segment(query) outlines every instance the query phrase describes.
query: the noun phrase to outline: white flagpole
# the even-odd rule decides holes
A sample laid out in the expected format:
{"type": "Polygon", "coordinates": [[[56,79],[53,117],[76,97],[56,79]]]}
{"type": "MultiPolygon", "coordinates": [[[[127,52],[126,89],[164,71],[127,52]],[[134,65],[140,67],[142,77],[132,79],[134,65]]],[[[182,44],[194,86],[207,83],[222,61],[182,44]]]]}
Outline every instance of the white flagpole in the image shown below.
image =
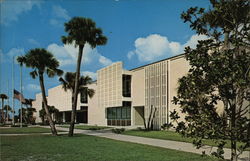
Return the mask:
{"type": "Polygon", "coordinates": [[[20,112],[20,126],[22,129],[22,97],[21,99],[22,91],[22,66],[20,66],[20,94],[21,92],[20,97],[20,109],[21,107],[20,112]]]}
{"type": "Polygon", "coordinates": [[[9,119],[8,115],[9,111],[8,110],[8,106],[10,107],[9,104],[10,106],[9,101],[10,97],[9,96],[10,96],[9,93],[9,80],[8,78],[7,85],[7,92],[8,96],[7,100],[8,105],[7,107],[6,105],[7,108],[6,108],[7,122],[6,122],[7,124],[9,119]]]}
{"type": "Polygon", "coordinates": [[[13,55],[12,66],[12,124],[14,125],[15,124],[14,119],[14,110],[15,112],[14,103],[14,57],[13,55]]]}

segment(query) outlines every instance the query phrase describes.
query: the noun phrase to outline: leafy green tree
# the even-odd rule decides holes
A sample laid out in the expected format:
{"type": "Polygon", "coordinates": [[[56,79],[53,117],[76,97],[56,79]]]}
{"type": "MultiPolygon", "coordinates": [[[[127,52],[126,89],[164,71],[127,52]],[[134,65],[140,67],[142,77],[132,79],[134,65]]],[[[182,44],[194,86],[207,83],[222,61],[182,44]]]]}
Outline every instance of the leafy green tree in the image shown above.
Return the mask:
{"type": "Polygon", "coordinates": [[[217,144],[218,148],[217,153],[213,153],[215,156],[223,158],[223,148],[227,140],[231,140],[231,160],[236,161],[238,157],[244,149],[250,146],[250,126],[249,122],[250,90],[250,9],[250,2],[247,0],[210,0],[212,6],[207,10],[202,8],[194,7],[189,9],[181,15],[182,19],[186,22],[190,23],[190,28],[194,30],[199,34],[203,34],[207,36],[208,40],[199,41],[195,50],[188,47],[185,48],[185,55],[191,67],[187,75],[180,79],[177,94],[173,101],[175,104],[179,104],[181,108],[181,112],[185,114],[185,120],[180,122],[178,114],[175,110],[171,114],[172,119],[178,123],[176,131],[186,136],[195,138],[194,143],[198,148],[202,146],[203,139],[213,139],[217,144]],[[218,103],[223,104],[223,112],[219,112],[219,107],[218,103]],[[243,145],[237,148],[237,142],[242,142],[243,145]]]}
{"type": "MultiPolygon", "coordinates": [[[[42,108],[39,112],[39,116],[41,119],[43,124],[47,121],[48,121],[45,116],[46,116],[46,112],[44,107],[42,107],[42,108]]],[[[59,113],[59,111],[56,107],[55,109],[55,106],[49,106],[48,104],[48,107],[50,114],[57,115],[55,114],[59,113]]]]}
{"type": "Polygon", "coordinates": [[[24,63],[28,68],[32,68],[33,70],[30,74],[33,79],[35,79],[38,75],[44,104],[44,108],[46,113],[46,116],[49,122],[49,124],[51,128],[52,135],[57,135],[57,132],[53,121],[51,117],[51,115],[48,109],[47,101],[45,92],[44,81],[44,74],[48,74],[48,77],[53,77],[57,75],[59,76],[63,74],[63,70],[58,69],[59,65],[59,63],[53,55],[53,54],[46,50],[42,48],[35,48],[37,49],[32,49],[29,51],[23,56],[19,56],[17,59],[18,63],[22,66],[24,63]]]}
{"type": "MultiPolygon", "coordinates": [[[[36,113],[36,109],[31,107],[26,107],[28,108],[22,108],[22,118],[24,120],[21,120],[27,124],[34,124],[35,122],[35,118],[33,114],[34,114],[35,111],[36,113]]],[[[18,110],[19,114],[19,120],[21,117],[20,117],[21,115],[21,111],[20,109],[18,110]]]]}
{"type": "Polygon", "coordinates": [[[0,94],[0,96],[2,103],[1,117],[1,122],[5,121],[4,120],[4,112],[3,107],[4,109],[4,100],[9,98],[8,97],[6,94],[0,94]]]}
{"type": "Polygon", "coordinates": [[[28,109],[28,107],[32,107],[32,102],[35,100],[33,99],[25,99],[25,102],[23,103],[28,109]]]}
{"type": "Polygon", "coordinates": [[[107,40],[107,38],[102,34],[102,30],[100,28],[96,28],[96,26],[95,22],[88,18],[78,17],[73,17],[69,22],[65,23],[65,31],[69,34],[66,36],[62,36],[62,42],[65,44],[73,44],[77,47],[79,48],[78,56],[77,61],[75,81],[74,91],[73,98],[72,107],[71,122],[70,124],[68,136],[73,136],[74,127],[76,114],[77,100],[78,88],[79,84],[80,72],[81,62],[83,53],[83,49],[87,42],[92,48],[94,48],[98,45],[102,45],[106,44],[107,40]]]}

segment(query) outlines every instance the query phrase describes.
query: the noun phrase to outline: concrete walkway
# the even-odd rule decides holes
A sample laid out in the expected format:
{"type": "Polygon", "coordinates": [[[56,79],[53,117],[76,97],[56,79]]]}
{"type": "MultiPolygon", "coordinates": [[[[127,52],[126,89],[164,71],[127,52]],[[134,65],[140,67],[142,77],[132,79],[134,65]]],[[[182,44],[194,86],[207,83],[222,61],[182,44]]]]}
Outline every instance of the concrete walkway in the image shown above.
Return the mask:
{"type": "MultiPolygon", "coordinates": [[[[143,144],[152,146],[159,147],[176,150],[193,153],[202,154],[202,151],[205,151],[206,154],[210,154],[215,151],[217,149],[210,146],[204,146],[203,148],[197,149],[192,145],[194,144],[189,143],[174,141],[157,139],[149,138],[134,136],[118,134],[113,133],[109,130],[94,130],[96,131],[89,130],[85,130],[75,129],[74,132],[75,133],[101,137],[116,140],[134,143],[143,144]]],[[[244,151],[239,157],[239,161],[249,161],[250,159],[250,152],[248,151],[244,151]]],[[[226,148],[224,148],[225,153],[224,155],[225,159],[230,159],[231,155],[231,150],[226,148]]],[[[64,131],[68,131],[68,128],[57,127],[57,130],[64,131]]],[[[49,128],[51,127],[45,126],[40,126],[45,128],[49,128]]],[[[65,133],[63,132],[59,132],[59,134],[61,133],[65,133]]]]}

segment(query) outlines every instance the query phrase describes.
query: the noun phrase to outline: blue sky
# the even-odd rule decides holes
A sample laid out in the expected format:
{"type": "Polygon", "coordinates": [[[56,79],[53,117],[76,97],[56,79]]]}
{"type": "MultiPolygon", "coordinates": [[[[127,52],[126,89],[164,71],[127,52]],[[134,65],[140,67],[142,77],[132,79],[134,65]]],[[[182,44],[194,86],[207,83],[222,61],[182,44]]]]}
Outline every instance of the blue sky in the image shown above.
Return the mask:
{"type": "MultiPolygon", "coordinates": [[[[64,23],[68,21],[75,16],[87,17],[93,19],[98,27],[102,28],[104,34],[108,39],[107,45],[99,46],[92,50],[88,44],[85,46],[82,66],[81,70],[82,74],[87,74],[91,76],[95,79],[97,70],[118,61],[123,61],[125,69],[130,69],[179,54],[183,52],[184,47],[188,45],[194,48],[198,39],[206,39],[203,35],[198,35],[193,31],[180,18],[180,14],[184,11],[193,6],[209,8],[209,1],[205,0],[105,0],[0,0],[1,9],[0,30],[0,53],[1,57],[0,80],[0,93],[7,93],[9,83],[9,89],[12,89],[11,83],[12,57],[24,54],[31,49],[39,47],[44,48],[52,52],[62,65],[59,67],[65,71],[75,71],[76,58],[78,50],[72,45],[64,45],[61,41],[61,36],[66,35],[64,31],[64,23]]],[[[35,98],[35,94],[40,92],[39,82],[38,79],[32,79],[29,75],[30,69],[23,68],[23,93],[26,98],[35,98]]],[[[14,66],[15,76],[15,89],[20,90],[20,67],[15,62],[14,66]]],[[[45,78],[45,83],[46,89],[59,85],[58,77],[53,78],[45,78]]]]}

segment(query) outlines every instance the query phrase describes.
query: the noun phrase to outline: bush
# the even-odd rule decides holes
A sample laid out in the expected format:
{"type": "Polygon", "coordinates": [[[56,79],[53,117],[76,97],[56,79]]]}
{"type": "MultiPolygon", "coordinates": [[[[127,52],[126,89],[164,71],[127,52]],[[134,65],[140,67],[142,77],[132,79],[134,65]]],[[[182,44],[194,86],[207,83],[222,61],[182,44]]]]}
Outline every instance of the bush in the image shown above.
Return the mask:
{"type": "MultiPolygon", "coordinates": [[[[11,125],[11,127],[20,127],[20,125],[11,125]]],[[[27,126],[29,125],[26,124],[22,125],[22,127],[29,127],[27,126]]]]}
{"type": "Polygon", "coordinates": [[[118,134],[120,134],[124,132],[125,130],[125,128],[116,128],[111,130],[113,131],[111,132],[118,134]]]}

